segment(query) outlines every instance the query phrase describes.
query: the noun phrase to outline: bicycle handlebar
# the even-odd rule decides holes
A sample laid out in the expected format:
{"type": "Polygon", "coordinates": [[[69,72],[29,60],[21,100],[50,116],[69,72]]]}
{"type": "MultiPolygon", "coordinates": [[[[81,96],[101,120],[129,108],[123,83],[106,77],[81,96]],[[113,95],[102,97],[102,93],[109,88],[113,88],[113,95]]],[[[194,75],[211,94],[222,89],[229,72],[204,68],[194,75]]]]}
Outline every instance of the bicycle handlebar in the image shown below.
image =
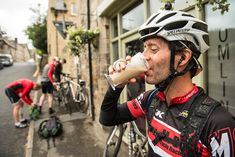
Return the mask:
{"type": "Polygon", "coordinates": [[[77,77],[71,77],[70,74],[63,73],[62,76],[66,78],[75,79],[77,79],[77,77]]]}

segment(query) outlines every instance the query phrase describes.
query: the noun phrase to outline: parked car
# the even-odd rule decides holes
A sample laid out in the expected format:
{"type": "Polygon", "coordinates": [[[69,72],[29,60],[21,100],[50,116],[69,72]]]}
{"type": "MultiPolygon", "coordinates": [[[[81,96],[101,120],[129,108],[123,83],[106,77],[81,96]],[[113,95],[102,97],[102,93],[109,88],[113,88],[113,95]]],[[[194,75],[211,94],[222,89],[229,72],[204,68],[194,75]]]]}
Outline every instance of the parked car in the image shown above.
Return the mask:
{"type": "Polygon", "coordinates": [[[0,70],[4,68],[4,66],[0,60],[0,70]]]}
{"type": "Polygon", "coordinates": [[[11,55],[9,54],[0,54],[0,59],[1,63],[5,66],[12,66],[13,64],[13,59],[11,55]]]}

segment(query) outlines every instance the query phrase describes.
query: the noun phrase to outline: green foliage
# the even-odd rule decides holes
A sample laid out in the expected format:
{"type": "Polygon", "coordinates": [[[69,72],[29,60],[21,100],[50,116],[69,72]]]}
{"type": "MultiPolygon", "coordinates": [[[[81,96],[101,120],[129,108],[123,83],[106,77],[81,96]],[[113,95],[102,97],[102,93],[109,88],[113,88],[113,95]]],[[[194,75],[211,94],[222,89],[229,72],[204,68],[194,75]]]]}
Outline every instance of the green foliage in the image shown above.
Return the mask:
{"type": "Polygon", "coordinates": [[[41,56],[43,55],[43,52],[41,50],[37,49],[36,51],[36,55],[37,54],[41,56]]]}
{"type": "Polygon", "coordinates": [[[216,10],[220,10],[221,14],[224,14],[224,12],[228,12],[229,8],[229,4],[230,5],[227,1],[228,0],[209,0],[209,3],[213,5],[213,6],[212,10],[215,11],[216,10]]]}
{"type": "MultiPolygon", "coordinates": [[[[209,4],[213,5],[212,11],[213,9],[213,11],[220,10],[221,14],[224,14],[224,12],[228,12],[229,8],[229,4],[230,5],[227,1],[228,0],[209,0],[209,4]]],[[[203,4],[203,1],[205,0],[196,0],[196,4],[199,9],[201,9],[203,4]]],[[[174,2],[178,0],[161,0],[162,3],[170,2],[171,3],[176,3],[174,2]]]]}
{"type": "Polygon", "coordinates": [[[32,40],[32,43],[35,48],[39,50],[43,53],[47,53],[47,32],[46,21],[43,22],[45,23],[35,23],[31,26],[28,26],[25,32],[28,36],[28,38],[32,40]]]}
{"type": "Polygon", "coordinates": [[[67,31],[68,35],[68,46],[70,50],[71,54],[75,55],[76,56],[80,56],[80,53],[83,52],[84,52],[84,47],[89,41],[92,42],[94,41],[96,37],[98,37],[100,32],[98,28],[94,29],[92,29],[88,30],[81,27],[76,28],[72,27],[69,27],[67,31]]]}
{"type": "Polygon", "coordinates": [[[25,33],[32,42],[33,46],[37,49],[41,51],[40,54],[47,53],[47,30],[46,15],[42,15],[40,12],[40,5],[37,6],[39,7],[34,9],[30,8],[30,10],[35,14],[34,21],[34,22],[26,28],[25,33]]]}

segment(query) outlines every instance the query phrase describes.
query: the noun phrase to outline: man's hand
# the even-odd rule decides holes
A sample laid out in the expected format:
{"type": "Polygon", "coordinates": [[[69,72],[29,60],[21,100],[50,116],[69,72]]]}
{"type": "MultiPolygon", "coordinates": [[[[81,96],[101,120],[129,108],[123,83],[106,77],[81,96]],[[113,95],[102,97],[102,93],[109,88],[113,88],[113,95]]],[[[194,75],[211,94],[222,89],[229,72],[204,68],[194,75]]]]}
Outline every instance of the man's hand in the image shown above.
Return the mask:
{"type": "MultiPolygon", "coordinates": [[[[131,59],[131,56],[127,56],[126,59],[120,59],[114,62],[113,65],[110,65],[108,71],[109,74],[111,75],[115,73],[122,72],[120,71],[125,70],[126,66],[131,59]]],[[[136,82],[136,79],[135,78],[131,78],[131,79],[124,83],[117,86],[117,88],[122,88],[129,82],[134,82],[132,83],[136,82]]]]}
{"type": "Polygon", "coordinates": [[[37,104],[35,103],[33,103],[32,106],[33,108],[37,108],[37,104]]]}
{"type": "Polygon", "coordinates": [[[55,89],[57,89],[57,84],[58,83],[54,82],[52,83],[55,89]]]}

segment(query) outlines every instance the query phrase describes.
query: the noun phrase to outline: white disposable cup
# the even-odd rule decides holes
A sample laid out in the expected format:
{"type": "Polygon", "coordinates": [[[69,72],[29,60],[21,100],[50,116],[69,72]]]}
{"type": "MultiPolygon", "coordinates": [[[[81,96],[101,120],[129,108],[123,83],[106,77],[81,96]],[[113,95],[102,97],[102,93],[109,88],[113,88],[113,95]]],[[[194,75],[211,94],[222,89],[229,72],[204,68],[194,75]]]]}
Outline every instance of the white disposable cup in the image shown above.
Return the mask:
{"type": "Polygon", "coordinates": [[[107,75],[106,73],[105,76],[106,77],[108,82],[114,90],[116,86],[123,83],[132,78],[136,77],[145,72],[148,70],[148,64],[143,55],[141,52],[139,52],[131,58],[130,62],[127,64],[125,69],[120,72],[116,72],[112,74],[107,75]]]}

